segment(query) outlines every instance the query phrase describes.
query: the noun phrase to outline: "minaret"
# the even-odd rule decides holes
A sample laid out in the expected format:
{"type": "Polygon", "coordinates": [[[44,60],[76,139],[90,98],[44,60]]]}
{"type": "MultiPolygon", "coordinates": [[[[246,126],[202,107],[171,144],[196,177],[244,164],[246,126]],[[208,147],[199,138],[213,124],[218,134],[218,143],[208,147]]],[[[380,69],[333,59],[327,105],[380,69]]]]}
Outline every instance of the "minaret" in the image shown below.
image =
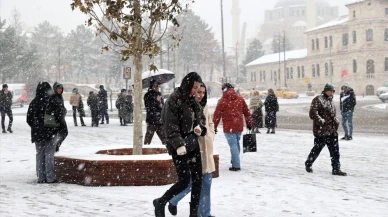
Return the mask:
{"type": "Polygon", "coordinates": [[[237,50],[239,45],[240,29],[240,15],[241,11],[240,6],[240,0],[233,0],[231,12],[232,16],[232,46],[230,46],[236,48],[237,45],[237,50]]]}
{"type": "Polygon", "coordinates": [[[306,14],[307,26],[307,30],[316,27],[316,22],[317,12],[316,1],[314,0],[307,0],[306,14]]]}

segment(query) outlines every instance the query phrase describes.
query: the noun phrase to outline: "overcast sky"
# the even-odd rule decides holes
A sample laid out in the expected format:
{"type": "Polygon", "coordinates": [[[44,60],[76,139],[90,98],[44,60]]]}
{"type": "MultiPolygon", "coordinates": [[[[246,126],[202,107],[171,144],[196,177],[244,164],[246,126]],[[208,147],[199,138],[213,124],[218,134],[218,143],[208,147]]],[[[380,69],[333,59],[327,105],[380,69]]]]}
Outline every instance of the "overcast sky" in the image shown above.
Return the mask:
{"type": "MultiPolygon", "coordinates": [[[[78,11],[72,11],[70,7],[71,0],[0,0],[0,15],[2,19],[8,19],[10,16],[13,9],[14,8],[18,9],[21,15],[22,20],[26,27],[32,27],[45,20],[47,20],[51,23],[60,27],[66,34],[77,26],[84,23],[86,19],[85,16],[78,11]]],[[[264,10],[273,8],[276,2],[275,0],[240,0],[241,16],[241,27],[244,22],[247,22],[247,39],[252,38],[257,34],[258,28],[263,21],[264,17],[264,10]]],[[[220,0],[195,0],[195,3],[191,5],[191,9],[198,15],[204,19],[213,29],[216,34],[217,39],[221,41],[221,33],[220,4],[220,0]]],[[[232,47],[231,36],[232,29],[231,26],[232,21],[231,16],[231,10],[232,0],[223,0],[224,4],[224,25],[225,31],[226,49],[232,47]]],[[[340,6],[340,14],[346,14],[347,11],[344,5],[350,0],[326,0],[332,5],[336,5],[340,6]]]]}

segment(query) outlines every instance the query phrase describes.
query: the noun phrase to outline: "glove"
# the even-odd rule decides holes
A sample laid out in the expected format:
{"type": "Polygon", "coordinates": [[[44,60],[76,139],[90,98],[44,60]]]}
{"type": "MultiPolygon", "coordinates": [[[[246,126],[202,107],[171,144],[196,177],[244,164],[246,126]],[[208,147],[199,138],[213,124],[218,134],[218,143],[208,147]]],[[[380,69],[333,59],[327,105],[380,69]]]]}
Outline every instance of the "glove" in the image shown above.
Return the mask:
{"type": "Polygon", "coordinates": [[[201,132],[202,132],[201,128],[198,124],[194,129],[194,133],[198,136],[201,136],[201,132]]]}
{"type": "Polygon", "coordinates": [[[217,134],[218,130],[216,129],[214,129],[215,134],[217,134]]]}
{"type": "Polygon", "coordinates": [[[177,150],[177,154],[180,156],[187,154],[186,147],[184,146],[180,146],[177,150]]]}

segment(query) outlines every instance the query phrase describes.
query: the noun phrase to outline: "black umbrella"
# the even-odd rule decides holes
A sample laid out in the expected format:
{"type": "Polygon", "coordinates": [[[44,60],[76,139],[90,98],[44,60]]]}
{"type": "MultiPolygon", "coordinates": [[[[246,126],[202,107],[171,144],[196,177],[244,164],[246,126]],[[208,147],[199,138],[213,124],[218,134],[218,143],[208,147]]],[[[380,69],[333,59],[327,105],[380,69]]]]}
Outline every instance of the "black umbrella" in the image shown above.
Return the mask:
{"type": "Polygon", "coordinates": [[[147,71],[142,73],[142,82],[143,88],[149,88],[151,81],[155,81],[159,84],[163,84],[166,83],[175,78],[175,77],[174,73],[168,70],[164,69],[157,69],[159,70],[151,71],[147,71]]]}

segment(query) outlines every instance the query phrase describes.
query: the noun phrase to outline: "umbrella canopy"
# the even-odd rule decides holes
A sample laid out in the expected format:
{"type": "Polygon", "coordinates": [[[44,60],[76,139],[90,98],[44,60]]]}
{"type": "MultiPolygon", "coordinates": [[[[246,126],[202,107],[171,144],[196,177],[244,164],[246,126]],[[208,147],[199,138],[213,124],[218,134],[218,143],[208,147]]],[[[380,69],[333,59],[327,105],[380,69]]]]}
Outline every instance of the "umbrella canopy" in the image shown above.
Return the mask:
{"type": "Polygon", "coordinates": [[[159,84],[163,84],[166,83],[175,78],[175,77],[174,73],[168,70],[164,69],[159,69],[155,71],[147,71],[142,73],[142,82],[143,88],[149,88],[151,81],[155,81],[159,84]]]}

